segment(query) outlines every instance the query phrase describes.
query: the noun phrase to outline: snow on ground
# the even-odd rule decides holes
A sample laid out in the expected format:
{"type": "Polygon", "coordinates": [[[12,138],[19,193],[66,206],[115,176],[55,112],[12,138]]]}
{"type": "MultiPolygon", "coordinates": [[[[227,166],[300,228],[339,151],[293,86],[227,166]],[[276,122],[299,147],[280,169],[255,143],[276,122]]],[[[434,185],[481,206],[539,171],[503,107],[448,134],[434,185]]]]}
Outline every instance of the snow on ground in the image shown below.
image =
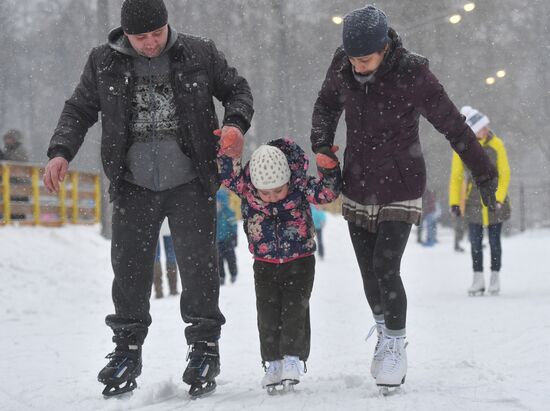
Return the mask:
{"type": "Polygon", "coordinates": [[[331,217],[325,230],[327,257],[318,263],[311,305],[312,347],[307,373],[293,395],[270,397],[258,386],[263,373],[260,362],[251,261],[242,234],[238,240],[239,277],[237,283],[222,287],[220,305],[227,318],[220,341],[222,368],[216,393],[208,398],[190,401],[181,378],[187,349],[178,307],[178,298],[172,297],[152,301],[153,322],[144,349],[144,367],[138,388],[130,398],[105,400],[101,395],[102,386],[96,380],[97,373],[106,363],[104,357],[112,348],[110,331],[103,323],[104,317],[111,312],[109,242],[100,237],[98,227],[65,227],[56,229],[21,227],[0,227],[0,354],[0,410],[276,410],[537,410],[548,410],[550,355],[550,269],[547,263],[550,241],[550,230],[534,231],[503,239],[502,295],[495,297],[468,297],[465,292],[471,280],[470,256],[452,251],[452,231],[440,230],[439,244],[427,249],[416,243],[413,232],[402,263],[402,274],[408,294],[408,342],[409,372],[401,394],[382,398],[368,372],[375,340],[363,340],[373,322],[366,301],[345,224],[339,217],[331,217]]]}

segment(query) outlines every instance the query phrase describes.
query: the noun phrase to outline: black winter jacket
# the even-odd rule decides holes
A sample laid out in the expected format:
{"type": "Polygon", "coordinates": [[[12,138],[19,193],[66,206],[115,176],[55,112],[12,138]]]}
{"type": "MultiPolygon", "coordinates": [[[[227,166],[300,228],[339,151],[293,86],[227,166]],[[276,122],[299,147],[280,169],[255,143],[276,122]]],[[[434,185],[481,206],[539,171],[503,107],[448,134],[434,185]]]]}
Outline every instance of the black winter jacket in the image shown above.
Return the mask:
{"type": "MultiPolygon", "coordinates": [[[[198,173],[201,183],[209,194],[214,195],[219,186],[216,157],[217,151],[217,140],[211,132],[219,127],[213,97],[221,101],[226,109],[223,124],[237,125],[244,133],[248,130],[253,113],[253,99],[247,81],[237,73],[235,68],[228,66],[224,56],[211,40],[179,33],[177,39],[168,52],[171,64],[170,78],[174,92],[175,103],[179,121],[178,142],[183,151],[189,154],[198,173]]],[[[104,171],[111,184],[109,190],[111,201],[115,198],[125,175],[125,159],[129,144],[129,120],[134,80],[132,57],[115,50],[108,43],[92,49],[78,84],[71,97],[66,101],[48,150],[48,158],[62,156],[71,161],[79,149],[89,128],[98,120],[98,112],[101,111],[102,128],[101,155],[104,171]]]]}

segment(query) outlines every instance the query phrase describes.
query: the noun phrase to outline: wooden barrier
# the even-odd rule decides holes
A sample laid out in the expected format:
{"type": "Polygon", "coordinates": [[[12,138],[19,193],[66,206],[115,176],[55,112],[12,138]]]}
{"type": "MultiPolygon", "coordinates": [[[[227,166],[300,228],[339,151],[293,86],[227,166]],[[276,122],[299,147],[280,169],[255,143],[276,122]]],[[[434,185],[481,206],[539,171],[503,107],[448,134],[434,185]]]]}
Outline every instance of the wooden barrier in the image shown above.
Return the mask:
{"type": "Polygon", "coordinates": [[[60,190],[58,194],[49,193],[44,186],[42,180],[44,169],[39,165],[28,163],[1,161],[1,184],[0,225],[14,224],[56,226],[60,226],[68,223],[75,224],[94,224],[100,221],[101,199],[100,174],[69,171],[64,182],[60,184],[60,190]]]}

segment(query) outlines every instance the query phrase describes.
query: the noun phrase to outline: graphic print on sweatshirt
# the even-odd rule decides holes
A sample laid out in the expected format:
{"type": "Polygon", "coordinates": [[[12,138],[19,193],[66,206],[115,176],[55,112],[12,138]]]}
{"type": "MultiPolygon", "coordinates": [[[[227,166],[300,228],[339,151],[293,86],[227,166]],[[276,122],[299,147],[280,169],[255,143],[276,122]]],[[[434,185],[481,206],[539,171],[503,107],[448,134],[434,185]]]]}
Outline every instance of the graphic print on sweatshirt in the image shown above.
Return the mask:
{"type": "Polygon", "coordinates": [[[176,140],[177,136],[177,120],[176,109],[174,103],[174,93],[169,79],[169,75],[153,75],[145,77],[138,77],[136,82],[134,95],[131,106],[132,110],[131,133],[132,142],[144,142],[176,140]]]}

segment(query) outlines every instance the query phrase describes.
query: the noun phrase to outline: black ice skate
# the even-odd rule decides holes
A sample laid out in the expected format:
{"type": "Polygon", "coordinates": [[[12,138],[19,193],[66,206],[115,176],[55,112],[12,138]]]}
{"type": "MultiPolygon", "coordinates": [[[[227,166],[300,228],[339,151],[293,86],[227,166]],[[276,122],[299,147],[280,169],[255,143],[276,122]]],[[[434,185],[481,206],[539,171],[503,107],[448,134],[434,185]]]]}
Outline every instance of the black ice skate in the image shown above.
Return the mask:
{"type": "Polygon", "coordinates": [[[102,393],[107,398],[119,395],[133,391],[137,386],[136,379],[141,373],[142,368],[141,345],[127,345],[125,346],[117,345],[116,349],[105,357],[110,360],[106,366],[98,373],[98,381],[106,385],[102,393]]]}
{"type": "Polygon", "coordinates": [[[214,392],[216,388],[215,378],[220,372],[219,349],[217,342],[200,341],[193,343],[188,354],[188,365],[182,377],[183,382],[190,385],[189,393],[192,398],[204,397],[214,392]]]}

